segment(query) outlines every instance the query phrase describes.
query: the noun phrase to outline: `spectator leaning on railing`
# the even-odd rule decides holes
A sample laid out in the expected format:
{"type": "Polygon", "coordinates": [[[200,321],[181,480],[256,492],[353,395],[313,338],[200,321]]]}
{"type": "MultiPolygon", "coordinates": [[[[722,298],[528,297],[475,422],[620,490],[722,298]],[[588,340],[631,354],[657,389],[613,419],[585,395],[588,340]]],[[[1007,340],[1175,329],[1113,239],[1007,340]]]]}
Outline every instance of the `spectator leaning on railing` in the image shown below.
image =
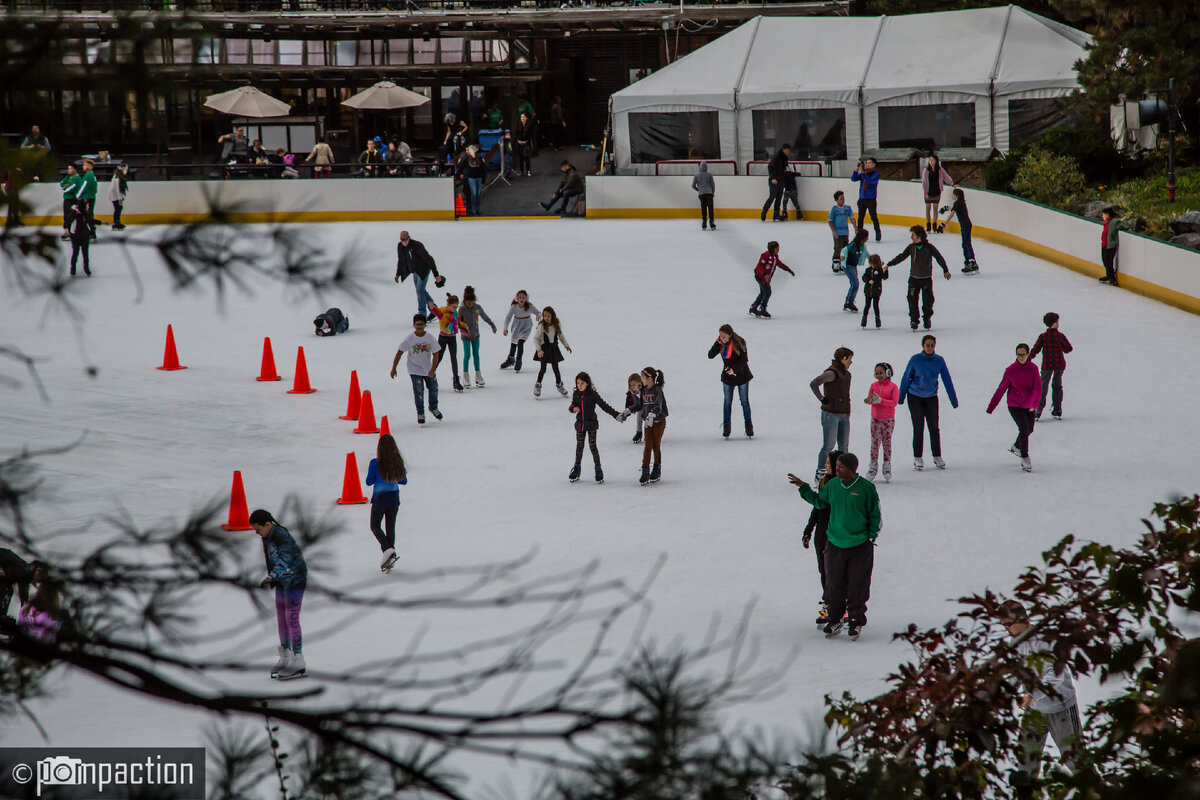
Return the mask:
{"type": "Polygon", "coordinates": [[[318,139],[312,150],[306,159],[306,162],[315,161],[314,170],[314,177],[321,178],[325,178],[330,177],[334,157],[332,149],[327,143],[324,136],[318,137],[318,139]]]}
{"type": "Polygon", "coordinates": [[[30,134],[25,137],[21,144],[21,149],[31,149],[48,152],[52,149],[49,139],[40,130],[39,126],[35,125],[31,127],[30,134]]]}

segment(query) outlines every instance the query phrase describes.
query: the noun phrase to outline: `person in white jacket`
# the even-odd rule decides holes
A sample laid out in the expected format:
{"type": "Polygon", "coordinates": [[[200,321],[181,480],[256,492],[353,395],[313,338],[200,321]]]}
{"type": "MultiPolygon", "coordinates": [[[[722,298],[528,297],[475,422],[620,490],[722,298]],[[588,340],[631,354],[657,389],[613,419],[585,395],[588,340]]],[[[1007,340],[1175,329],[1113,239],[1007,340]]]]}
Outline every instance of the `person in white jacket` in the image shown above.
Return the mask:
{"type": "Polygon", "coordinates": [[[111,230],[124,230],[126,226],[121,221],[121,215],[128,190],[127,169],[125,165],[119,165],[114,170],[109,189],[109,198],[113,205],[113,218],[111,230]]]}

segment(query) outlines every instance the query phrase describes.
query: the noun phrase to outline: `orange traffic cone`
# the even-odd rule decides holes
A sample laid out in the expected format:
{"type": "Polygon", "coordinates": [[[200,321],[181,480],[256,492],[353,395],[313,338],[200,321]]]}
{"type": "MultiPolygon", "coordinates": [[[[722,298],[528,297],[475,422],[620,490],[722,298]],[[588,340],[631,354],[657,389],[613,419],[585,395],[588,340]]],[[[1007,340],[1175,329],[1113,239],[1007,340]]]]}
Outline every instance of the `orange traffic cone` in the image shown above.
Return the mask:
{"type": "Polygon", "coordinates": [[[361,397],[358,420],[358,424],[353,432],[357,434],[379,433],[379,429],[376,424],[372,398],[369,390],[363,390],[361,397]]]}
{"type": "Polygon", "coordinates": [[[227,523],[220,526],[223,530],[232,531],[240,531],[251,530],[248,507],[241,471],[234,471],[231,493],[231,498],[227,523]]]}
{"type": "Polygon", "coordinates": [[[260,374],[256,381],[280,381],[281,377],[277,372],[270,338],[265,336],[264,341],[262,359],[260,374]]]}
{"type": "Polygon", "coordinates": [[[390,435],[391,433],[390,427],[387,415],[382,415],[380,423],[380,434],[381,436],[385,434],[390,435]]]}
{"type": "Polygon", "coordinates": [[[342,495],[336,502],[340,504],[365,504],[368,500],[362,490],[358,472],[355,454],[351,452],[347,453],[342,495]]]}
{"type": "Polygon", "coordinates": [[[339,417],[339,419],[346,420],[357,420],[359,416],[361,393],[356,369],[351,372],[348,402],[346,414],[339,417]]]}
{"type": "Polygon", "coordinates": [[[286,393],[297,394],[313,393],[316,391],[310,384],[303,347],[298,347],[294,381],[293,388],[286,393]]]}
{"type": "Polygon", "coordinates": [[[172,326],[168,325],[167,330],[163,364],[156,369],[169,371],[186,369],[187,367],[180,364],[179,358],[177,353],[175,340],[172,326]]]}
{"type": "Polygon", "coordinates": [[[467,211],[464,203],[462,194],[461,192],[456,195],[455,210],[455,216],[458,217],[466,216],[467,211]]]}

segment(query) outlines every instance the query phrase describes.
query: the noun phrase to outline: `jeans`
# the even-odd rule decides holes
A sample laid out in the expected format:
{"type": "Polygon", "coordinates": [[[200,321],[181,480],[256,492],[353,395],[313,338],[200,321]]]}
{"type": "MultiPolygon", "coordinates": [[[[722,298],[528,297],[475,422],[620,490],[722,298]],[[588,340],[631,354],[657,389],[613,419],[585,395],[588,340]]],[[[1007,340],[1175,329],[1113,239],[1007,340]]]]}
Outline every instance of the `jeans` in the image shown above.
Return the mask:
{"type": "Polygon", "coordinates": [[[702,220],[704,225],[714,222],[713,212],[714,208],[713,200],[714,194],[700,194],[699,198],[702,220]]]}
{"type": "Polygon", "coordinates": [[[859,228],[865,227],[868,212],[871,216],[874,226],[874,230],[878,238],[881,232],[880,225],[877,214],[877,198],[860,198],[857,203],[859,213],[857,219],[859,228]]]}
{"type": "Polygon", "coordinates": [[[728,423],[731,419],[733,394],[736,388],[742,409],[744,420],[748,422],[751,421],[751,410],[748,395],[749,382],[741,384],[736,387],[728,384],[722,384],[724,396],[723,413],[723,420],[728,423]]]}
{"type": "Polygon", "coordinates": [[[469,177],[467,181],[469,187],[471,207],[474,214],[480,216],[480,202],[483,183],[483,178],[469,177]]]}
{"type": "Polygon", "coordinates": [[[1035,420],[1035,412],[1028,409],[1009,406],[1009,412],[1018,428],[1018,435],[1014,444],[1023,458],[1028,458],[1029,454],[1028,447],[1029,438],[1033,431],[1035,420]]]}
{"type": "MultiPolygon", "coordinates": [[[[570,189],[565,189],[561,195],[561,201],[562,201],[557,213],[562,214],[566,212],[567,205],[571,198],[575,197],[583,193],[579,191],[570,189]]],[[[551,202],[551,206],[553,203],[554,198],[551,202]]]]}
{"type": "Polygon", "coordinates": [[[299,619],[303,596],[306,586],[305,581],[285,589],[281,586],[276,586],[276,600],[277,622],[280,645],[299,655],[302,651],[302,633],[299,619]]]}
{"type": "Polygon", "coordinates": [[[783,217],[787,219],[789,201],[795,209],[797,221],[802,219],[802,213],[798,198],[798,189],[785,189],[783,193],[783,199],[781,205],[781,212],[783,217]]]}
{"type": "Polygon", "coordinates": [[[760,282],[760,289],[757,298],[752,304],[751,309],[757,308],[764,311],[766,310],[772,291],[769,280],[768,282],[760,282]]]}
{"type": "Polygon", "coordinates": [[[463,348],[463,365],[462,369],[465,377],[468,370],[468,361],[473,355],[474,367],[476,372],[480,372],[479,353],[479,339],[469,339],[465,338],[462,340],[463,348]]]}
{"type": "Polygon", "coordinates": [[[849,289],[846,296],[846,303],[850,305],[854,305],[859,288],[859,284],[858,267],[846,265],[844,268],[844,272],[849,282],[849,289]]]}
{"type": "Polygon", "coordinates": [[[424,400],[425,386],[429,388],[429,409],[435,412],[438,408],[438,386],[436,377],[410,374],[412,384],[414,400],[418,414],[423,417],[425,411],[424,400]]]}
{"type": "Polygon", "coordinates": [[[417,304],[418,312],[423,315],[428,315],[428,308],[427,303],[431,299],[427,291],[428,274],[423,278],[415,271],[412,275],[414,282],[414,287],[417,298],[417,304]]]}
{"type": "Polygon", "coordinates": [[[924,441],[924,429],[928,425],[931,453],[935,459],[941,456],[939,420],[939,407],[937,395],[926,398],[909,394],[905,401],[909,407],[913,426],[913,454],[916,459],[922,457],[924,441]]]}
{"type": "Polygon", "coordinates": [[[821,423],[823,438],[823,445],[819,452],[817,470],[822,471],[826,469],[826,464],[829,453],[835,449],[834,445],[836,440],[836,449],[846,453],[848,446],[850,421],[848,416],[843,417],[823,410],[821,414],[821,423]]]}
{"type": "Polygon", "coordinates": [[[1061,415],[1063,394],[1062,381],[1063,370],[1052,370],[1042,367],[1040,371],[1042,386],[1041,398],[1036,414],[1041,414],[1046,404],[1047,391],[1053,387],[1051,408],[1054,415],[1061,415]]]}
{"type": "Polygon", "coordinates": [[[914,278],[910,277],[908,283],[908,301],[910,321],[910,325],[915,328],[920,320],[922,312],[926,323],[930,322],[933,312],[934,299],[932,278],[914,278]],[[920,311],[918,307],[918,300],[920,300],[920,311]]]}
{"type": "Polygon", "coordinates": [[[123,203],[119,202],[113,202],[113,221],[112,225],[119,228],[121,225],[121,216],[123,208],[123,203]]]}
{"type": "Polygon", "coordinates": [[[975,259],[971,238],[972,225],[960,223],[961,235],[961,241],[964,260],[971,261],[975,259]]]}
{"type": "Polygon", "coordinates": [[[769,195],[762,209],[762,216],[764,219],[769,208],[773,207],[773,213],[776,218],[780,215],[780,206],[783,195],[783,185],[782,180],[778,180],[774,183],[769,183],[769,195]]]}

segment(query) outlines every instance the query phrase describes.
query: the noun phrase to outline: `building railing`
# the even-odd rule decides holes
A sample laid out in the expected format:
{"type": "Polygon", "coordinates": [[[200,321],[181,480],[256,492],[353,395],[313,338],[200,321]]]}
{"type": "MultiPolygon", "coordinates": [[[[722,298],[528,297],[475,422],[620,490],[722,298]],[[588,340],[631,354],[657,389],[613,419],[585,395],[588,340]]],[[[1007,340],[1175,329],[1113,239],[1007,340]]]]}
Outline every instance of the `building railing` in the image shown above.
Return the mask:
{"type": "MultiPolygon", "coordinates": [[[[803,160],[791,161],[788,162],[789,167],[796,165],[816,165],[818,168],[818,177],[823,177],[823,162],[814,160],[803,160]]],[[[745,175],[752,175],[752,165],[767,165],[771,162],[768,160],[752,160],[746,162],[745,175]]]]}
{"type": "Polygon", "coordinates": [[[707,163],[710,167],[714,165],[732,165],[734,175],[738,175],[737,162],[733,160],[709,159],[679,159],[677,160],[663,160],[655,162],[655,175],[661,175],[660,167],[670,165],[690,165],[693,172],[702,163],[707,163]]]}
{"type": "MultiPolygon", "coordinates": [[[[446,177],[449,173],[447,165],[437,160],[422,159],[396,164],[373,164],[368,167],[360,162],[339,162],[329,165],[329,169],[320,174],[315,163],[300,161],[293,165],[237,163],[139,164],[131,168],[131,179],[137,182],[183,180],[230,180],[264,178],[286,178],[285,170],[294,170],[300,179],[324,177],[379,179],[394,178],[446,177]]],[[[96,170],[99,180],[110,180],[112,175],[111,165],[103,168],[98,165],[96,170]]],[[[65,175],[65,168],[60,172],[65,175]]]]}

